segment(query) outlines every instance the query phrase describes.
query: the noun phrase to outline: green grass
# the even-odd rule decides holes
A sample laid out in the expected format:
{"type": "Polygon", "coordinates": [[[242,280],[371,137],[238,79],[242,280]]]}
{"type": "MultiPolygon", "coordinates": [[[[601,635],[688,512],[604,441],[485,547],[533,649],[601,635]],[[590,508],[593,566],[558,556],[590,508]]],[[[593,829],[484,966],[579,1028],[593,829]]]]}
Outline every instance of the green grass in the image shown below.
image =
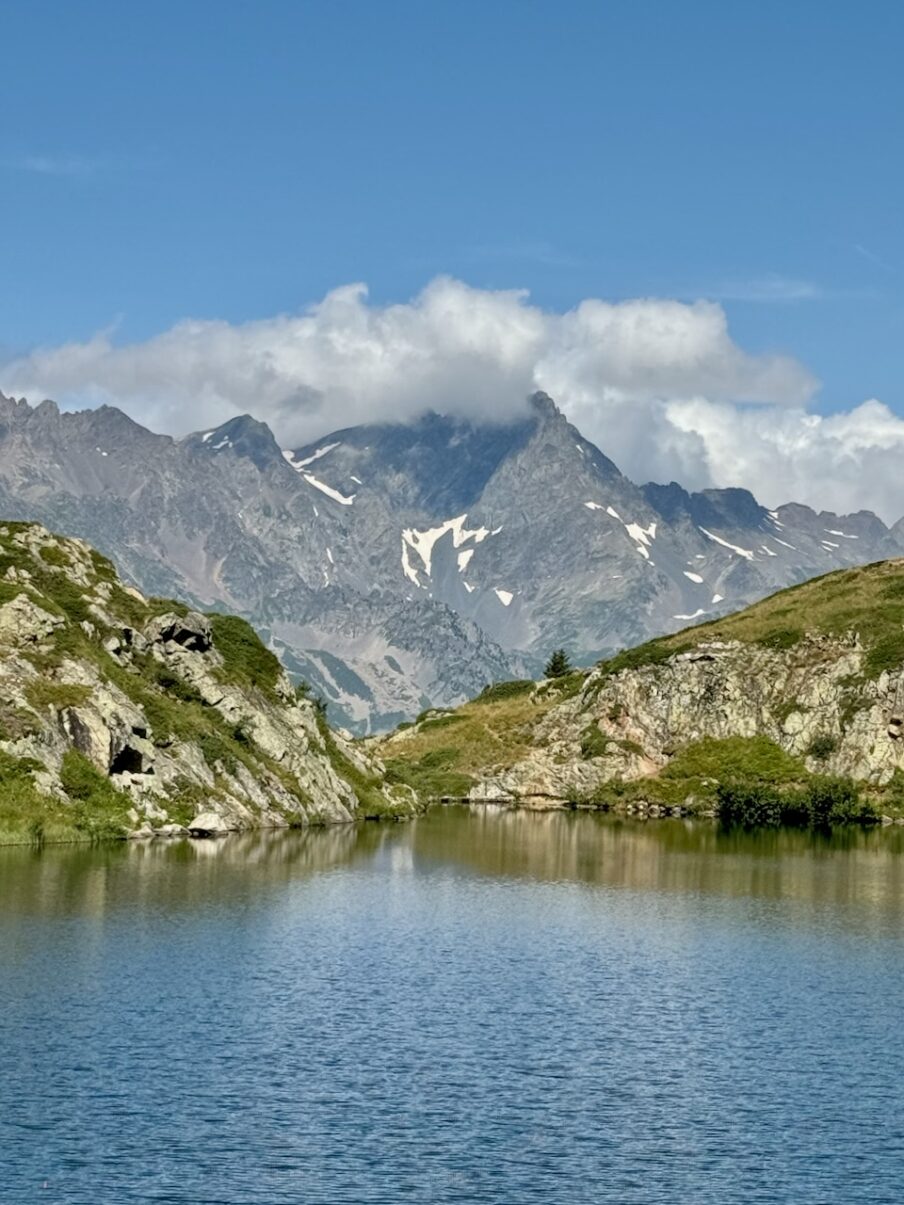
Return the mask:
{"type": "Polygon", "coordinates": [[[794,649],[809,632],[841,637],[852,631],[858,635],[866,651],[864,670],[866,677],[876,679],[883,671],[897,670],[904,662],[904,560],[891,560],[831,573],[781,591],[736,614],[704,623],[616,656],[602,665],[609,670],[652,663],[708,640],[739,641],[782,651],[794,649]]]}
{"type": "Polygon", "coordinates": [[[115,788],[107,777],[99,772],[85,756],[76,750],[70,748],[64,756],[60,773],[61,784],[72,802],[73,820],[76,829],[92,840],[100,840],[123,837],[129,828],[128,814],[132,806],[129,796],[115,788]]]}
{"type": "Polygon", "coordinates": [[[418,761],[410,761],[399,757],[387,759],[386,763],[387,781],[396,784],[403,784],[413,788],[419,798],[425,802],[447,798],[462,799],[467,797],[473,782],[472,777],[453,768],[459,758],[459,750],[455,747],[442,747],[427,751],[418,761]]]}
{"type": "Polygon", "coordinates": [[[282,671],[281,664],[275,654],[265,646],[250,623],[240,617],[211,612],[207,617],[210,621],[214,645],[224,659],[224,680],[246,687],[256,688],[267,694],[273,695],[282,671]]]}
{"type": "Polygon", "coordinates": [[[515,679],[486,686],[477,697],[480,702],[489,703],[528,694],[534,690],[536,684],[532,679],[515,679]]]}
{"type": "Polygon", "coordinates": [[[675,641],[675,638],[657,638],[638,646],[620,651],[612,657],[599,663],[599,669],[607,676],[626,670],[635,670],[646,666],[660,664],[679,652],[692,647],[691,640],[675,641]]]}
{"type": "MultiPolygon", "coordinates": [[[[690,743],[679,749],[658,775],[627,781],[615,779],[603,784],[587,798],[575,801],[603,807],[614,807],[621,803],[645,801],[667,807],[692,806],[698,811],[715,805],[719,784],[732,783],[796,786],[806,781],[809,776],[802,761],[788,754],[765,736],[720,738],[708,738],[690,743]]],[[[633,752],[639,748],[631,742],[633,752]]]]}
{"type": "Polygon", "coordinates": [[[59,568],[70,568],[72,564],[71,559],[64,550],[60,546],[52,545],[39,547],[39,555],[46,564],[59,568]]]}
{"type": "Polygon", "coordinates": [[[457,713],[450,713],[433,716],[428,715],[428,717],[420,722],[420,730],[434,732],[437,730],[453,726],[462,722],[462,716],[457,713]]]}
{"type": "Polygon", "coordinates": [[[79,706],[87,702],[91,695],[91,688],[83,684],[60,683],[43,678],[39,678],[26,685],[25,694],[29,704],[37,709],[52,707],[57,710],[79,706]]]}
{"type": "MultiPolygon", "coordinates": [[[[392,780],[412,786],[423,801],[443,796],[465,797],[479,774],[492,769],[504,769],[520,760],[533,745],[533,732],[536,722],[563,698],[559,692],[533,691],[533,684],[498,684],[507,688],[497,694],[495,687],[454,711],[431,719],[432,711],[413,728],[400,728],[384,740],[380,750],[392,780]]],[[[555,680],[569,689],[571,684],[564,678],[555,680]]]]}
{"type": "Polygon", "coordinates": [[[382,792],[382,781],[378,776],[365,774],[349,759],[339,747],[324,717],[318,712],[314,712],[326,754],[336,774],[350,785],[357,798],[362,818],[370,819],[380,819],[396,815],[397,810],[382,792]]]}

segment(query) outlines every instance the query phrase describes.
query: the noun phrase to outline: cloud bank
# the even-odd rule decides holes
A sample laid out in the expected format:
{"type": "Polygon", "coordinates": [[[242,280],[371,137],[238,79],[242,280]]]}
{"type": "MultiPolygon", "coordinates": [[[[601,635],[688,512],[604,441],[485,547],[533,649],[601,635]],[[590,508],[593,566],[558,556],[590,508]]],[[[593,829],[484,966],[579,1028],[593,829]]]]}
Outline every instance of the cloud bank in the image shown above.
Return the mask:
{"type": "Polygon", "coordinates": [[[143,343],[118,345],[109,331],[84,342],[37,350],[0,367],[0,389],[37,401],[50,396],[69,408],[114,403],[151,428],[178,435],[212,426],[245,411],[268,422],[284,445],[298,446],[338,428],[363,422],[407,420],[429,409],[501,422],[522,412],[527,394],[545,389],[572,420],[636,481],[677,479],[690,488],[744,484],[770,505],[793,499],[837,509],[873,508],[888,519],[904,514],[904,489],[898,488],[896,464],[904,448],[904,423],[877,400],[826,418],[807,412],[819,383],[791,356],[748,354],[732,340],[721,305],[648,298],[615,303],[589,298],[565,314],[551,313],[531,304],[527,292],[480,290],[450,278],[437,278],[408,304],[372,305],[363,284],[338,287],[306,312],[236,325],[218,321],[186,321],[143,343]]]}

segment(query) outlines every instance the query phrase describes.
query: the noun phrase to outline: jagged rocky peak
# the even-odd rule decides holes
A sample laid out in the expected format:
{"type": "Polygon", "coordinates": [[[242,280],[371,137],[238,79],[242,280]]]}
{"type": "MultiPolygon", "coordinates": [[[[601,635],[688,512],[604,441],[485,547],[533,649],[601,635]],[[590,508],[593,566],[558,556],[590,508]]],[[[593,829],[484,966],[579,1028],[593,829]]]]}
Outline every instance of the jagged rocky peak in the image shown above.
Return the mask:
{"type": "Polygon", "coordinates": [[[664,485],[649,483],[643,486],[643,493],[650,505],[668,522],[677,522],[684,518],[701,526],[732,530],[740,528],[757,529],[769,515],[767,509],[760,504],[748,490],[739,488],[709,489],[694,493],[690,493],[674,482],[664,485]]]}
{"type": "Polygon", "coordinates": [[[234,416],[218,427],[190,435],[184,440],[185,446],[195,452],[214,454],[228,451],[251,460],[262,472],[282,459],[281,451],[269,426],[248,414],[234,416]]]}

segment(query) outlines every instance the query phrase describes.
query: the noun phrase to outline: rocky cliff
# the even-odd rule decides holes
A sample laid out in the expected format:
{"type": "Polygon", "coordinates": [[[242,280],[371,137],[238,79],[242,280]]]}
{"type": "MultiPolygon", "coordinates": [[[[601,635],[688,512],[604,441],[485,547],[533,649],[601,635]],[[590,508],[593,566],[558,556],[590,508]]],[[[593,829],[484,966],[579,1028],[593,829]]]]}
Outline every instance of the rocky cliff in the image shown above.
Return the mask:
{"type": "Polygon", "coordinates": [[[767,783],[777,790],[828,778],[852,780],[886,814],[904,813],[904,561],[896,560],[832,574],[780,593],[736,615],[649,643],[557,681],[503,684],[456,712],[436,713],[388,738],[380,747],[397,776],[426,794],[467,794],[470,798],[544,805],[569,802],[637,810],[711,810],[725,782],[767,783]]]}
{"type": "Polygon", "coordinates": [[[221,614],[202,614],[170,600],[149,598],[119,580],[110,562],[79,540],[59,538],[34,523],[0,524],[0,840],[204,832],[353,820],[362,816],[405,815],[415,810],[410,790],[385,786],[381,765],[328,727],[315,704],[293,687],[278,661],[244,620],[221,614]]]}

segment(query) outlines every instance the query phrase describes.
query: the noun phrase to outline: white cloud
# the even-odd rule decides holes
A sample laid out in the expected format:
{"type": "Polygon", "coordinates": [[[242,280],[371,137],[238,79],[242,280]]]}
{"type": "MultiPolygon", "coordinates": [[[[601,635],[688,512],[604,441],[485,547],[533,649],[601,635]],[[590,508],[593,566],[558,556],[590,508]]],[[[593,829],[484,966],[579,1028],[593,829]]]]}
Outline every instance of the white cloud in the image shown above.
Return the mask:
{"type": "Polygon", "coordinates": [[[713,484],[745,484],[770,503],[794,499],[835,507],[868,505],[898,517],[893,461],[904,443],[904,424],[877,401],[826,419],[806,413],[818,383],[800,363],[784,355],[749,355],[732,340],[721,305],[646,298],[614,303],[590,298],[562,315],[531,305],[525,291],[482,291],[448,278],[437,278],[408,304],[371,306],[364,285],[339,287],[305,312],[237,325],[216,321],[186,321],[143,343],[118,345],[108,331],[84,342],[37,350],[0,368],[0,388],[35,401],[50,395],[69,407],[111,402],[153,428],[179,434],[212,426],[246,410],[269,422],[283,444],[298,446],[348,424],[408,418],[431,408],[477,418],[504,420],[522,411],[525,397],[537,387],[548,391],[580,429],[637,480],[674,478],[693,488],[713,484]]]}

